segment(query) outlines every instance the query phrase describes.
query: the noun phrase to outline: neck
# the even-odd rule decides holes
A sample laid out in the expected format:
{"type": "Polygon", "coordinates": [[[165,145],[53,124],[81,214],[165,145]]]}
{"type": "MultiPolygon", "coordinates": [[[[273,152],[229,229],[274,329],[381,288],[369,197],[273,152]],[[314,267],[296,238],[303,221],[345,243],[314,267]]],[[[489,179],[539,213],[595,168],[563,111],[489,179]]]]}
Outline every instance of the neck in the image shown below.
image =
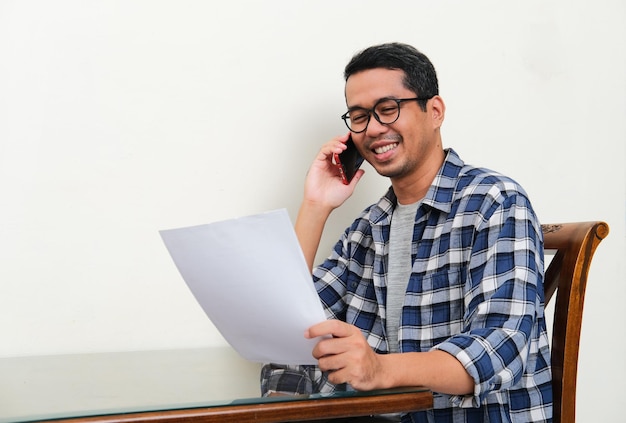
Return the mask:
{"type": "Polygon", "coordinates": [[[442,165],[445,159],[445,153],[442,149],[438,149],[432,156],[412,173],[401,178],[394,178],[390,180],[395,194],[399,203],[404,204],[411,204],[423,199],[442,165]]]}

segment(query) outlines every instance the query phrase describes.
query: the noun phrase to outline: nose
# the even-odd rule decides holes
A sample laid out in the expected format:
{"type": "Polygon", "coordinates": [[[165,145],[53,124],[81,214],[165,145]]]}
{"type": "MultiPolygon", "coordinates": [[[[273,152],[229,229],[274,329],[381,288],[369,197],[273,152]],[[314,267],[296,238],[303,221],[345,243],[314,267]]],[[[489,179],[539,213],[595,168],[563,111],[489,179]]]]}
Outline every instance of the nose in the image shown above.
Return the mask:
{"type": "Polygon", "coordinates": [[[372,111],[368,125],[365,132],[368,137],[375,138],[384,133],[388,131],[388,126],[381,123],[378,121],[372,111]]]}

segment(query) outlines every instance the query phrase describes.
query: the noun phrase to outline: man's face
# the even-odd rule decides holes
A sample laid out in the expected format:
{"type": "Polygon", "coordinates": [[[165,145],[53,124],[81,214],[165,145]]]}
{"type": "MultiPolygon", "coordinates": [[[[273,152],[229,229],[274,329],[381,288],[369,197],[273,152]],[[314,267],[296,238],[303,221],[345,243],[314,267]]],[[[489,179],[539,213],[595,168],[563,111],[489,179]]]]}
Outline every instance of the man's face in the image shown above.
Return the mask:
{"type": "MultiPolygon", "coordinates": [[[[428,168],[433,160],[439,161],[439,156],[432,153],[441,147],[439,128],[443,120],[443,104],[437,95],[427,103],[427,111],[423,112],[416,100],[401,103],[399,118],[392,124],[384,125],[378,122],[372,114],[366,130],[359,134],[351,133],[355,144],[363,156],[376,170],[379,174],[392,178],[392,181],[419,176],[421,168],[428,168]]],[[[345,94],[348,108],[358,107],[370,109],[380,100],[384,98],[400,99],[417,97],[419,94],[408,89],[403,85],[404,71],[377,68],[352,74],[346,82],[345,94]]],[[[438,161],[435,167],[441,166],[438,161]]]]}

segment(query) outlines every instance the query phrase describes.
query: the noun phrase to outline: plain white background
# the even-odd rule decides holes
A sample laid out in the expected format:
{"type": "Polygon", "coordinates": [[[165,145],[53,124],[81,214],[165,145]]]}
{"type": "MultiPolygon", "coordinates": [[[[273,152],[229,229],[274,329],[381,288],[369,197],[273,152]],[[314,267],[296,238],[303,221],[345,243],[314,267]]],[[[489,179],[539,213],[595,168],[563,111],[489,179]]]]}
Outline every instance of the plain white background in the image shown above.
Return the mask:
{"type": "MultiPolygon", "coordinates": [[[[376,42],[401,41],[413,44],[431,57],[438,71],[442,96],[448,105],[443,137],[446,147],[453,147],[467,162],[496,169],[515,178],[526,188],[543,223],[605,219],[612,230],[598,249],[589,280],[580,355],[578,416],[580,422],[615,421],[622,414],[625,340],[626,175],[624,169],[626,129],[626,4],[620,0],[498,1],[228,1],[0,1],[0,356],[197,347],[225,344],[182,282],[157,233],[161,229],[198,224],[285,207],[295,218],[307,168],[322,142],[346,131],[339,117],[344,111],[342,69],[353,53],[376,42]]],[[[389,183],[366,166],[366,175],[353,198],[333,216],[321,249],[326,252],[355,214],[382,194],[389,183]]]]}

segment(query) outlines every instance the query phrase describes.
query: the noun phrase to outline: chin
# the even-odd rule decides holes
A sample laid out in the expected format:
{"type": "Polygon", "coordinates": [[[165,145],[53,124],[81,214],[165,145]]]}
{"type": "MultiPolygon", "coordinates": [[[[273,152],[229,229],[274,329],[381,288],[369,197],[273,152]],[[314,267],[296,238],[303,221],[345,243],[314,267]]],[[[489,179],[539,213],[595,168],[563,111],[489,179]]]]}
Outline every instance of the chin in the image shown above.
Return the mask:
{"type": "Polygon", "coordinates": [[[387,165],[379,165],[374,167],[377,172],[382,176],[390,178],[395,178],[403,176],[406,172],[405,166],[399,165],[394,165],[390,163],[387,165]]]}
{"type": "Polygon", "coordinates": [[[381,176],[391,178],[397,178],[403,176],[404,172],[396,170],[390,169],[379,169],[381,170],[377,170],[377,171],[381,176]]]}

